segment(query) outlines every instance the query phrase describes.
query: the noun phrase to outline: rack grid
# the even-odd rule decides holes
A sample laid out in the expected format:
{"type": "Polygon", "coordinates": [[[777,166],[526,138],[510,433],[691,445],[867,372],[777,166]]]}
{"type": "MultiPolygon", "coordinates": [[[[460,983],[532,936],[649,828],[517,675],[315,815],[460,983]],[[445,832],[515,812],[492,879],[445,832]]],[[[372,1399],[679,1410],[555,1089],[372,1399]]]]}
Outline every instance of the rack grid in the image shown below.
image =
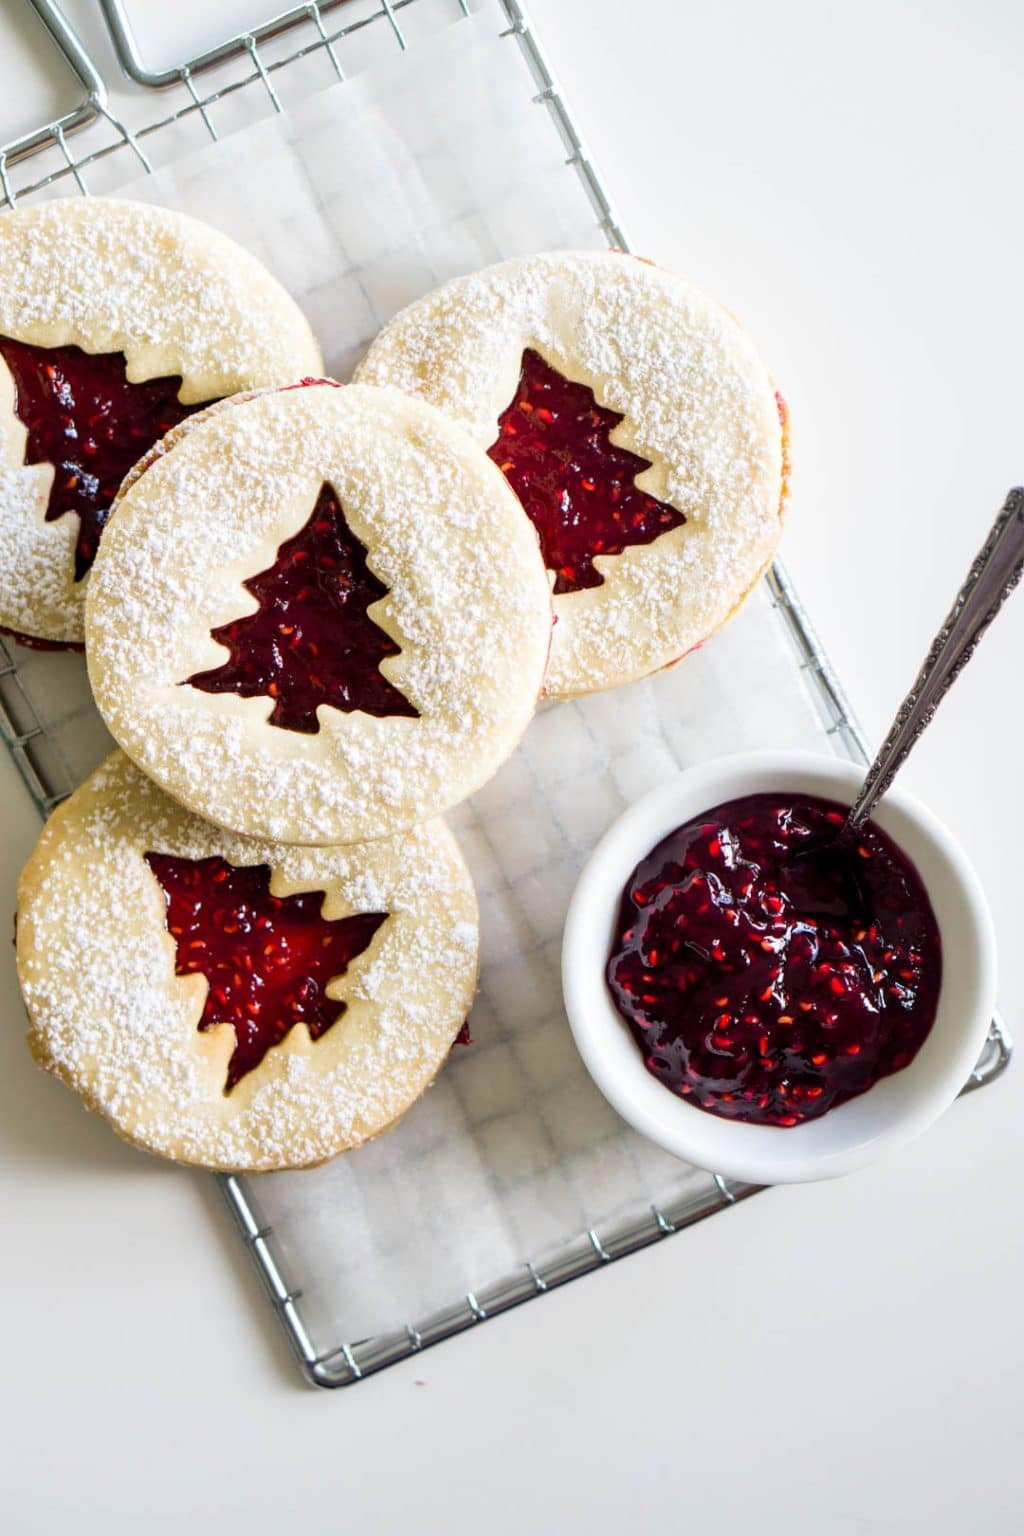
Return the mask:
{"type": "MultiPolygon", "coordinates": [[[[53,189],[89,193],[87,176],[112,156],[128,154],[152,172],[150,148],[172,125],[197,118],[212,141],[219,137],[215,109],[237,93],[257,90],[275,113],[285,110],[278,86],[283,73],[308,60],[327,60],[328,79],[346,79],[346,46],[372,35],[381,48],[406,50],[411,22],[434,4],[434,0],[322,0],[297,6],[248,31],[230,37],[195,58],[163,70],[150,69],[137,45],[125,0],[100,0],[118,59],[126,75],[143,91],[176,96],[174,109],[132,130],[110,108],[106,83],[54,0],[29,0],[84,93],[76,107],[0,149],[0,208],[53,189]]],[[[303,1373],[314,1386],[347,1386],[428,1347],[693,1225],[761,1191],[715,1175],[708,1188],[628,1221],[601,1237],[590,1227],[547,1264],[528,1263],[488,1289],[466,1292],[453,1306],[387,1334],[317,1350],[303,1315],[301,1291],[290,1286],[251,1179],[218,1175],[219,1186],[303,1373]]],[[[0,637],[0,731],[43,817],[73,790],[77,780],[42,704],[37,658],[0,637]]],[[[629,251],[629,242],[520,0],[498,0],[506,25],[502,35],[520,48],[536,89],[534,103],[546,110],[589,200],[598,226],[611,244],[629,251]]],[[[776,561],[765,582],[823,716],[825,732],[848,757],[866,764],[871,759],[867,742],[784,567],[776,561]]],[[[995,1080],[1009,1063],[1013,1043],[998,1014],[964,1094],[995,1080]]],[[[468,0],[444,0],[446,17],[472,14],[468,0]]]]}

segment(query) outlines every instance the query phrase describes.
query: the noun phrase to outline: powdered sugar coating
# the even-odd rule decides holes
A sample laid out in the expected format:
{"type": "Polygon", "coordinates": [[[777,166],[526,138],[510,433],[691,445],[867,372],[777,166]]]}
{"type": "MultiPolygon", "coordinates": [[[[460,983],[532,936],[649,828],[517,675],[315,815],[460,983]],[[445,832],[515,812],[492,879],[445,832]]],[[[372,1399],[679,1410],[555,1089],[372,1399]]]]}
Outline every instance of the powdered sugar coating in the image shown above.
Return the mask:
{"type": "Polygon", "coordinates": [[[531,717],[541,685],[550,637],[550,596],[535,536],[501,474],[466,434],[431,407],[392,391],[312,385],[259,395],[210,413],[178,436],[119,499],[93,570],[87,616],[89,673],[97,703],[118,743],[163,787],[197,813],[248,834],[286,842],[329,844],[389,835],[452,806],[484,782],[512,750],[531,717]],[[180,682],[224,660],[225,648],[211,639],[211,629],[252,612],[257,603],[241,582],[272,564],[279,546],[304,526],[323,482],[331,483],[372,570],[389,591],[368,613],[401,647],[380,669],[419,712],[419,718],[378,717],[319,706],[320,732],[308,735],[267,724],[274,700],[202,692],[180,682]]]}
{"type": "Polygon", "coordinates": [[[343,849],[283,848],[225,833],[181,809],[117,751],[51,817],[19,882],[18,969],[30,1021],[29,1045],[35,1057],[106,1117],[120,1134],[150,1152],[215,1169],[255,1171],[315,1164],[380,1132],[402,1115],[436,1075],[471,1005],[477,972],[478,924],[472,883],[454,839],[442,822],[433,821],[401,837],[343,849]],[[208,984],[202,976],[175,976],[175,943],[167,931],[164,895],[143,856],[154,849],[196,859],[218,855],[237,865],[269,864],[274,895],[323,889],[326,919],[363,911],[389,912],[370,945],[327,990],[348,1004],[340,1019],[315,1043],[301,1023],[226,1095],[223,1088],[234,1035],[229,1025],[198,1031],[208,984]]]}
{"type": "MultiPolygon", "coordinates": [[[[250,388],[281,384],[322,369],[319,351],[306,320],[283,288],[254,257],[223,235],[194,219],[160,207],[106,198],[68,198],[0,214],[0,335],[40,346],[76,345],[88,352],[124,352],[130,382],[180,374],[182,403],[190,404],[250,388]]],[[[24,466],[25,432],[14,413],[14,380],[0,357],[0,623],[25,634],[63,642],[82,641],[86,581],[75,582],[74,551],[78,517],[71,512],[48,524],[44,516],[54,470],[48,465],[24,466]]]]}
{"type": "Polygon", "coordinates": [[[626,682],[669,664],[707,637],[735,611],[770,561],[781,532],[783,436],[772,381],[745,332],[723,308],[684,279],[618,252],[558,252],[513,259],[447,284],[409,307],[382,331],[356,373],[360,383],[394,385],[443,409],[488,447],[498,436],[498,419],[516,391],[524,348],[531,347],[562,374],[593,389],[599,404],[624,416],[610,440],[652,462],[636,479],[638,487],[683,512],[687,522],[648,543],[594,559],[604,584],[554,597],[556,623],[544,692],[568,697],[626,682]]]}

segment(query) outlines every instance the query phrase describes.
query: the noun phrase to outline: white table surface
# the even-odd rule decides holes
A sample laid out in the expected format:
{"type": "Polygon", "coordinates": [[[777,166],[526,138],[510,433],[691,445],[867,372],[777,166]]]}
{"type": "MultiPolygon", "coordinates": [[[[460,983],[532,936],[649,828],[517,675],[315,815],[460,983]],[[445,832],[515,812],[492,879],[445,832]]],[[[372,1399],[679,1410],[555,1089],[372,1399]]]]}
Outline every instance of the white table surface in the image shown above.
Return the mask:
{"type": "MultiPolygon", "coordinates": [[[[11,1533],[236,1531],[503,1532],[1007,1532],[1021,1529],[1024,1065],[960,1106],[914,1147],[843,1183],[777,1192],[333,1397],[303,1388],[209,1181],[134,1155],[28,1061],[10,947],[0,949],[0,1144],[5,1162],[0,1510],[11,1533]]],[[[1024,220],[1020,94],[1024,11],[1010,0],[875,0],[843,8],[799,0],[702,5],[660,0],[533,0],[533,13],[637,247],[714,290],[745,319],[792,402],[797,473],[786,556],[868,730],[882,731],[1007,487],[1024,474],[1021,371],[1024,220]]],[[[961,834],[986,882],[1001,939],[1002,1003],[1011,1023],[1024,1017],[1024,946],[1019,939],[1021,695],[1024,596],[1001,618],[907,770],[907,779],[961,834]]],[[[132,2],[142,30],[166,58],[274,5],[256,0],[132,2]]],[[[13,43],[18,80],[0,93],[0,138],[39,119],[53,99],[21,0],[3,0],[0,55],[13,43]]],[[[12,907],[15,876],[37,833],[36,816],[6,756],[0,756],[0,909],[12,907]]],[[[68,13],[99,38],[94,0],[69,0],[68,13]]]]}

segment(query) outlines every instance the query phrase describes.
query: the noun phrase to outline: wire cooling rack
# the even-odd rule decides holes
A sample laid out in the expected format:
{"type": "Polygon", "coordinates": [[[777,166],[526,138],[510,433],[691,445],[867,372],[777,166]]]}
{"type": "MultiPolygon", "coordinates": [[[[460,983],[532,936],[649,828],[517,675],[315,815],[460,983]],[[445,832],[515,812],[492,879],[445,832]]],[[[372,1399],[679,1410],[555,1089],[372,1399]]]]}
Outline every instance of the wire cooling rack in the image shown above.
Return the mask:
{"type": "MultiPolygon", "coordinates": [[[[281,81],[299,89],[313,67],[337,80],[390,51],[406,48],[415,34],[472,11],[466,0],[330,0],[296,6],[252,30],[225,39],[195,59],[160,71],[149,67],[135,38],[125,0],[101,0],[120,65],[141,90],[164,93],[172,109],[132,130],[112,110],[103,78],[53,0],[30,0],[82,90],[79,101],[57,119],[0,148],[0,207],[49,191],[97,191],[106,167],[129,156],[150,171],[159,150],[176,150],[182,128],[216,140],[232,104],[256,98],[270,112],[282,112],[281,81]]],[[[254,1180],[222,1175],[219,1184],[306,1378],[318,1386],[343,1386],[682,1229],[759,1191],[717,1176],[599,1234],[589,1227],[545,1262],[528,1262],[489,1288],[467,1292],[450,1307],[381,1335],[318,1348],[304,1312],[302,1292],[289,1284],[280,1245],[261,1215],[254,1180]]],[[[89,701],[83,668],[68,657],[24,650],[0,638],[0,731],[42,815],[70,793],[97,755],[103,732],[89,701]]],[[[867,743],[785,571],[777,562],[765,581],[832,746],[856,761],[868,761],[867,743]]],[[[515,0],[499,0],[510,48],[518,45],[535,85],[534,101],[547,112],[609,244],[630,248],[601,180],[588,155],[524,8],[515,0]]],[[[964,1093],[993,1081],[1009,1063],[1012,1042],[998,1016],[964,1093]]]]}

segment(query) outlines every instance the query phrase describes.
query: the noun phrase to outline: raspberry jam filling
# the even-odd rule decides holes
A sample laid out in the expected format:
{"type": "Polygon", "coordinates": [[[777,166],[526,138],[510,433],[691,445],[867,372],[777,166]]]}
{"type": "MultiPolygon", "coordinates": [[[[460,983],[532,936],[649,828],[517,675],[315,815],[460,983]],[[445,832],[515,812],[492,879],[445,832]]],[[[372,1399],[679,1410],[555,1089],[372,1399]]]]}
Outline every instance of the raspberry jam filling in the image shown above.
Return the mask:
{"type": "Polygon", "coordinates": [[[55,641],[29,635],[15,629],[0,624],[0,637],[8,638],[29,649],[46,652],[63,652],[67,651],[84,653],[84,643],[71,641],[55,641]]]}
{"type": "Polygon", "coordinates": [[[622,899],[606,976],[617,1008],[628,1023],[649,1071],[675,1093],[714,1115],[787,1128],[825,1113],[911,1063],[935,1020],[942,975],[940,936],[930,901],[914,865],[889,837],[870,821],[855,844],[830,848],[830,874],[842,877],[828,892],[810,891],[798,854],[835,834],[847,812],[837,803],[811,796],[760,794],[722,804],[670,833],[634,870],[622,899]]]}
{"type": "Polygon", "coordinates": [[[534,350],[525,349],[517,392],[499,419],[499,436],[487,452],[505,475],[537,530],[546,567],[555,573],[555,595],[602,585],[604,578],[593,565],[595,555],[617,555],[630,545],[647,544],[686,521],[681,512],[636,488],[635,478],[651,465],[648,460],[610,442],[609,435],[624,417],[598,405],[590,387],[567,380],[534,350]]]}
{"type": "Polygon", "coordinates": [[[276,897],[269,891],[270,869],[265,865],[236,867],[219,857],[196,860],[151,851],[144,856],[162,889],[167,903],[167,926],[176,943],[175,975],[202,974],[210,983],[198,1029],[226,1023],[234,1029],[235,1045],[228,1066],[225,1093],[261,1063],[268,1051],[283,1041],[294,1025],[304,1022],[313,1041],[318,1039],[345,1013],[345,1002],[325,996],[326,984],[345,973],[350,962],[366,949],[388,914],[370,912],[327,921],[322,916],[323,891],[276,897]]]}
{"type": "Polygon", "coordinates": [[[50,463],[55,470],[45,518],[50,522],[71,511],[80,517],[75,554],[75,580],[81,580],[93,562],[111,504],[126,473],[152,445],[199,406],[184,406],[177,397],[183,380],[173,375],[131,384],[126,377],[126,361],[122,353],[89,354],[76,346],[40,347],[0,336],[0,354],[15,385],[15,412],[27,432],[25,464],[50,463]]]}
{"type": "Polygon", "coordinates": [[[256,612],[210,631],[213,639],[228,648],[230,658],[221,665],[187,678],[186,683],[208,693],[233,693],[243,697],[269,696],[275,701],[269,724],[300,732],[318,733],[317,707],[324,704],[348,712],[359,710],[378,717],[395,716],[418,717],[418,710],[379,672],[380,661],[399,654],[400,646],[368,616],[367,608],[386,595],[387,589],[368,569],[366,551],[349,528],[339,501],[330,486],[324,483],[310,518],[301,531],[279,547],[274,565],[242,583],[260,604],[256,612]]]}

